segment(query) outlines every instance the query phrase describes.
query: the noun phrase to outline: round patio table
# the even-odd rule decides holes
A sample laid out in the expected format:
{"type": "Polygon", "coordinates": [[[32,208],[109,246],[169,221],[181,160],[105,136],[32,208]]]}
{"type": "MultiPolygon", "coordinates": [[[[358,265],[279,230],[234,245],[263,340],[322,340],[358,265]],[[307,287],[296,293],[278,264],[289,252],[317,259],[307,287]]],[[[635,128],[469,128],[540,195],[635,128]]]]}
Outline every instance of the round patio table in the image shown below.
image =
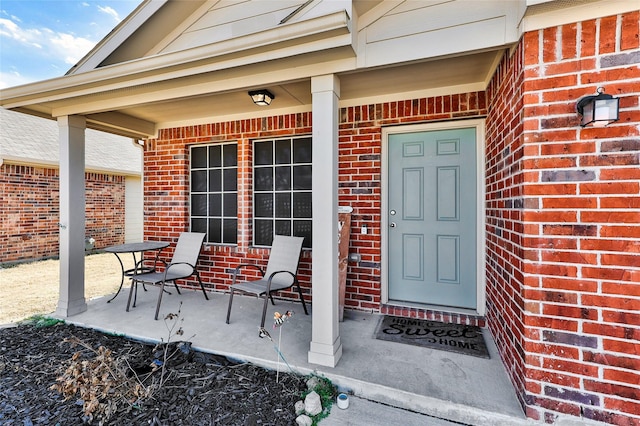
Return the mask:
{"type": "Polygon", "coordinates": [[[118,296],[123,286],[124,278],[143,273],[151,272],[155,272],[155,265],[158,260],[161,250],[169,245],[169,242],[151,241],[142,241],[144,242],[122,244],[105,248],[105,252],[113,253],[117,258],[120,264],[122,273],[121,282],[117,292],[112,298],[107,301],[107,304],[118,296]],[[134,261],[134,268],[125,270],[123,263],[119,255],[125,253],[131,253],[134,261]],[[155,251],[156,255],[153,266],[143,266],[144,256],[144,251],[155,251]],[[137,262],[136,253],[141,253],[140,261],[137,262]]]}

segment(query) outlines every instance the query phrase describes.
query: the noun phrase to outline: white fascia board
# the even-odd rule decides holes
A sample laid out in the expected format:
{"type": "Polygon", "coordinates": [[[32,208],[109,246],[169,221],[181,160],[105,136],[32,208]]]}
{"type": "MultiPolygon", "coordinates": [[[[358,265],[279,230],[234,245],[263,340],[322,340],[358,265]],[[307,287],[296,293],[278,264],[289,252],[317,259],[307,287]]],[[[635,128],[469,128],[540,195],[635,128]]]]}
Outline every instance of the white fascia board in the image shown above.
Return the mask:
{"type": "Polygon", "coordinates": [[[640,10],[640,2],[637,0],[602,0],[597,2],[581,3],[536,14],[525,14],[522,27],[524,32],[533,31],[578,22],[640,10]]]}
{"type": "Polygon", "coordinates": [[[311,51],[338,47],[346,43],[351,47],[351,35],[350,20],[345,10],[308,21],[290,24],[267,31],[188,50],[139,59],[120,64],[108,66],[83,73],[60,77],[13,88],[3,89],[0,93],[0,106],[10,109],[33,104],[48,102],[97,93],[95,88],[99,87],[101,92],[183,77],[201,73],[216,71],[234,66],[248,65],[281,57],[292,56],[300,53],[299,45],[280,49],[280,55],[274,56],[275,51],[269,51],[256,55],[249,55],[228,61],[211,61],[217,57],[261,47],[276,46],[280,43],[324,33],[331,35],[342,34],[350,35],[346,38],[332,36],[327,43],[322,40],[302,44],[307,53],[311,51]],[[207,59],[206,65],[191,67],[186,65],[207,59]]]}
{"type": "Polygon", "coordinates": [[[247,87],[247,84],[256,85],[268,85],[282,82],[283,80],[292,81],[303,79],[313,75],[337,73],[349,71],[355,69],[355,59],[346,59],[312,64],[284,69],[282,68],[267,72],[261,72],[258,68],[252,73],[250,82],[245,74],[234,76],[225,75],[219,79],[206,79],[192,84],[172,85],[162,89],[150,90],[142,94],[121,95],[112,97],[107,100],[99,100],[92,102],[85,102],[55,109],[52,112],[54,116],[85,114],[90,111],[107,111],[142,104],[202,95],[207,93],[224,92],[247,87]]]}
{"type": "Polygon", "coordinates": [[[548,3],[556,0],[526,0],[526,5],[527,7],[544,3],[548,3]]]}
{"type": "Polygon", "coordinates": [[[56,160],[46,160],[35,158],[23,157],[8,155],[0,157],[0,165],[5,164],[17,165],[34,167],[57,168],[59,167],[59,162],[56,160]]]}
{"type": "Polygon", "coordinates": [[[90,71],[96,68],[125,41],[166,3],[169,0],[144,0],[129,16],[117,26],[71,69],[67,73],[67,75],[76,74],[90,71]]]}

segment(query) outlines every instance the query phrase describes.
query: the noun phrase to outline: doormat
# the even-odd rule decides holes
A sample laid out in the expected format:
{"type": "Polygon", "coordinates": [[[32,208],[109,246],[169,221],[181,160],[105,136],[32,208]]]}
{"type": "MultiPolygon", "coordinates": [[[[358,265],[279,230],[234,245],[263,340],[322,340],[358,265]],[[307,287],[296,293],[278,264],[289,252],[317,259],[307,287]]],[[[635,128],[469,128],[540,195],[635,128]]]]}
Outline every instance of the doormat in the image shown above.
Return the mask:
{"type": "Polygon", "coordinates": [[[460,324],[450,324],[441,322],[390,316],[383,316],[378,325],[375,335],[376,339],[407,344],[470,355],[483,358],[490,358],[484,339],[482,331],[480,327],[460,324]]]}

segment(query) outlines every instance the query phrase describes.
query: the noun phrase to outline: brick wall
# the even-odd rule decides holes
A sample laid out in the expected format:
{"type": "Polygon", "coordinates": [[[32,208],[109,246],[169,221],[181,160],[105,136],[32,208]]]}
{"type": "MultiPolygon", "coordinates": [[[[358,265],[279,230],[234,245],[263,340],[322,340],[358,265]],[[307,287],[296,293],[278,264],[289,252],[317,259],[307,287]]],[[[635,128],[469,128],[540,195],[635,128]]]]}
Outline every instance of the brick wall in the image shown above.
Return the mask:
{"type": "MultiPolygon", "coordinates": [[[[194,145],[233,141],[238,143],[238,246],[208,245],[203,252],[200,263],[200,273],[205,286],[218,291],[226,291],[230,285],[233,269],[240,263],[250,261],[266,266],[269,250],[252,247],[252,166],[253,161],[252,140],[278,136],[307,135],[311,133],[311,113],[302,113],[290,115],[160,130],[159,137],[145,141],[144,164],[144,239],[172,241],[171,248],[162,252],[165,259],[170,259],[174,247],[180,233],[189,230],[189,146],[194,145]]],[[[304,250],[300,265],[300,280],[305,299],[310,300],[311,252],[304,250]]],[[[297,293],[282,291],[281,296],[297,299],[297,293]]],[[[193,278],[180,283],[187,286],[197,285],[193,278]]]]}
{"type": "MultiPolygon", "coordinates": [[[[0,263],[39,259],[58,256],[59,240],[59,177],[57,169],[20,165],[3,164],[0,168],[0,198],[3,204],[0,214],[0,263]]],[[[95,248],[102,248],[110,245],[124,243],[124,177],[101,174],[86,173],[86,235],[96,239],[95,248]]]]}
{"type": "MultiPolygon", "coordinates": [[[[237,141],[239,165],[238,246],[209,246],[203,253],[201,268],[204,285],[219,291],[226,291],[230,285],[233,268],[247,258],[266,264],[268,249],[252,247],[252,168],[252,140],[277,136],[306,135],[311,133],[311,113],[296,114],[162,130],[158,138],[146,141],[144,158],[145,192],[145,238],[177,241],[179,233],[188,230],[189,146],[196,144],[237,141]]],[[[381,306],[380,272],[381,250],[380,244],[381,168],[381,150],[382,126],[480,116],[486,113],[485,92],[472,93],[343,108],[340,112],[339,147],[339,204],[353,206],[350,252],[361,254],[361,262],[349,264],[345,305],[352,309],[403,314],[403,307],[381,306]],[[369,232],[364,236],[358,231],[365,223],[369,232]]],[[[483,325],[482,319],[418,309],[407,310],[406,316],[434,319],[445,319],[483,325]]],[[[310,301],[311,251],[304,251],[299,272],[305,298],[310,301]]],[[[296,300],[297,294],[290,292],[281,295],[296,300]]],[[[165,250],[162,255],[169,259],[173,252],[165,250]]],[[[181,284],[193,286],[195,282],[191,280],[181,284]]]]}
{"type": "Polygon", "coordinates": [[[640,84],[639,13],[635,12],[530,32],[523,38],[525,79],[523,85],[524,119],[522,171],[523,219],[523,282],[525,383],[527,415],[551,423],[559,412],[620,425],[640,424],[640,270],[640,84]],[[620,99],[620,121],[605,128],[580,128],[574,105],[581,96],[594,94],[599,86],[620,99]]]}
{"type": "Polygon", "coordinates": [[[506,52],[487,89],[489,112],[486,123],[485,155],[486,191],[486,282],[487,305],[486,318],[508,373],[515,387],[521,404],[525,405],[524,389],[525,374],[523,343],[526,331],[523,322],[524,303],[521,290],[524,283],[522,242],[524,225],[522,216],[523,202],[523,183],[522,162],[525,149],[522,138],[523,98],[522,90],[524,49],[521,44],[512,53],[506,52]]]}

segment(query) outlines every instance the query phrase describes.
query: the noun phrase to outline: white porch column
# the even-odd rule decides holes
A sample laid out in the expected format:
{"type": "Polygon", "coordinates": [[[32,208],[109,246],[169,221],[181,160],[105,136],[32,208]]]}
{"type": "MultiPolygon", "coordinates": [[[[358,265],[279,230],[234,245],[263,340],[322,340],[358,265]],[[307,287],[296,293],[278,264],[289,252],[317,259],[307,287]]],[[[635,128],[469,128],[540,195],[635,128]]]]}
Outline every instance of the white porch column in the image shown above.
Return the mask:
{"type": "Polygon", "coordinates": [[[313,229],[312,290],[313,303],[312,316],[312,339],[308,356],[308,362],[331,367],[336,365],[342,354],[342,348],[339,331],[338,227],[338,122],[340,85],[338,77],[334,75],[325,75],[312,78],[311,84],[312,96],[312,147],[313,170],[312,175],[312,211],[313,229]]]}
{"type": "Polygon", "coordinates": [[[56,314],[66,317],[86,311],[87,307],[84,295],[85,215],[85,137],[86,119],[81,116],[64,116],[58,118],[59,132],[60,157],[59,174],[59,193],[60,227],[59,231],[60,285],[59,299],[56,314]]]}

